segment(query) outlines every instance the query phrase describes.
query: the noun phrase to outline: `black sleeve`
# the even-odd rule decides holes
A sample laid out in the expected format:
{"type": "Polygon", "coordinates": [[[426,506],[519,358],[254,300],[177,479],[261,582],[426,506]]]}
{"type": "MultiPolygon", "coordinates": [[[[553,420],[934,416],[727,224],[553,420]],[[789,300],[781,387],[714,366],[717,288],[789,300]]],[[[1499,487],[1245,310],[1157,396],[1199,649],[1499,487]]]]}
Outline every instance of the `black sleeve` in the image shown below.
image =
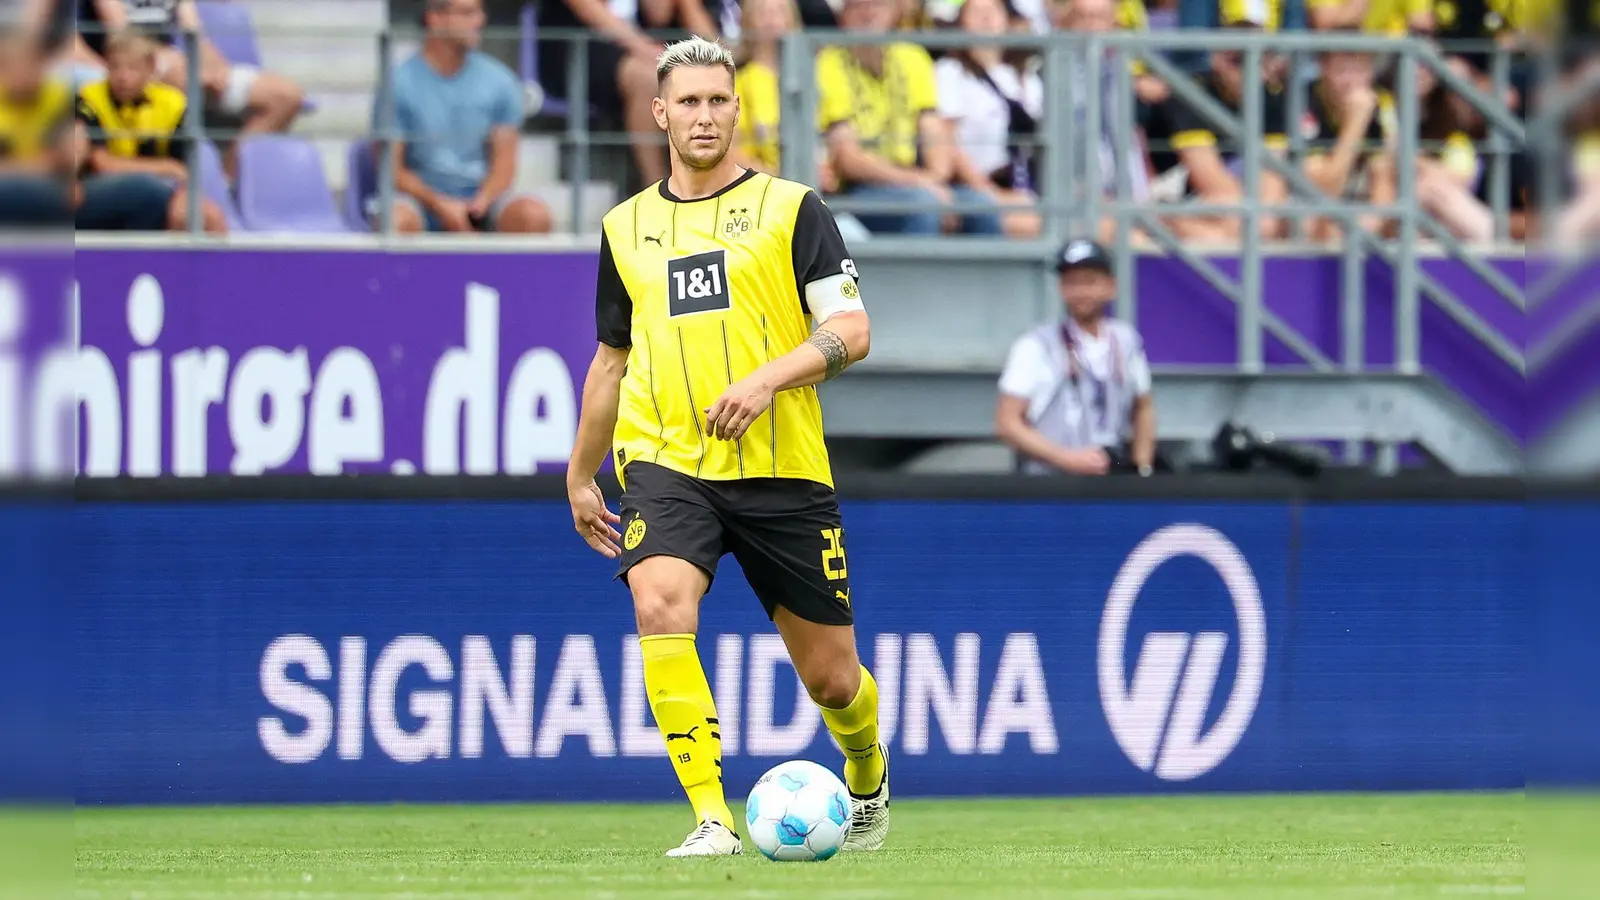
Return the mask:
{"type": "Polygon", "coordinates": [[[810,283],[841,274],[845,274],[859,281],[855,265],[832,214],[815,191],[808,191],[800,204],[792,236],[793,266],[796,278],[796,288],[803,308],[810,312],[805,299],[805,287],[810,283]]]}
{"type": "Polygon", "coordinates": [[[596,290],[596,319],[597,337],[600,342],[617,349],[627,349],[631,347],[631,321],[633,304],[614,261],[608,235],[603,230],[596,290]]]}
{"type": "Polygon", "coordinates": [[[81,97],[76,100],[74,117],[77,121],[83,123],[88,131],[88,135],[91,146],[99,147],[105,145],[106,137],[97,113],[87,101],[81,97]]]}
{"type": "Polygon", "coordinates": [[[1269,87],[1263,87],[1263,135],[1270,137],[1282,136],[1286,138],[1289,132],[1287,96],[1280,90],[1275,90],[1269,87]]]}
{"type": "Polygon", "coordinates": [[[1205,119],[1191,106],[1175,94],[1170,96],[1162,103],[1171,131],[1171,138],[1177,150],[1198,144],[1217,144],[1217,139],[1209,121],[1205,119]]]}

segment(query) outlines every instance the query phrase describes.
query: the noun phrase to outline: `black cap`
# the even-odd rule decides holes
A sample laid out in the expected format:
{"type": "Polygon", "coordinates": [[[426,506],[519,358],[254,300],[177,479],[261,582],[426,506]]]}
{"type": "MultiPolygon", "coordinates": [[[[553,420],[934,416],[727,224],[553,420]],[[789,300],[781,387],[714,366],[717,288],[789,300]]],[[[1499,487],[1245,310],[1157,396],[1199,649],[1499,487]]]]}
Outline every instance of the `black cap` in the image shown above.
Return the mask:
{"type": "Polygon", "coordinates": [[[1096,242],[1086,239],[1072,239],[1064,246],[1059,255],[1056,267],[1057,273],[1064,273],[1072,269],[1087,268],[1097,269],[1108,274],[1114,274],[1114,266],[1110,254],[1096,242]]]}

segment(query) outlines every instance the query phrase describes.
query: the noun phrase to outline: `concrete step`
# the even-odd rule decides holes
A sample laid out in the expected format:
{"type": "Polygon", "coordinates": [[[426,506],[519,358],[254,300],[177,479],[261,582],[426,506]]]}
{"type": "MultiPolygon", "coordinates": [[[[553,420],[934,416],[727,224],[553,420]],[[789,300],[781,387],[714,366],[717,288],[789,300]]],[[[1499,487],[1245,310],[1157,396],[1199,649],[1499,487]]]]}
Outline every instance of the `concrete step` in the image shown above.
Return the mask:
{"type": "Polygon", "coordinates": [[[274,36],[263,35],[260,44],[264,63],[274,71],[279,72],[313,93],[322,90],[373,90],[378,81],[379,72],[376,42],[359,38],[325,36],[310,34],[285,34],[274,36]]]}
{"type": "Polygon", "coordinates": [[[298,118],[293,130],[295,134],[308,138],[327,137],[340,137],[351,138],[371,133],[373,94],[369,91],[309,91],[308,96],[315,105],[314,111],[298,118]]]}
{"type": "MultiPolygon", "coordinates": [[[[609,183],[591,182],[583,187],[583,217],[576,231],[586,234],[593,234],[599,232],[603,216],[617,203],[615,187],[609,183]]],[[[519,184],[519,192],[531,194],[542,200],[550,208],[557,232],[571,232],[573,220],[572,192],[569,185],[562,184],[542,183],[523,189],[519,184]]]]}
{"type": "Polygon", "coordinates": [[[533,177],[540,181],[556,181],[560,178],[561,144],[558,138],[548,135],[523,136],[519,146],[518,165],[519,178],[533,177]]]}
{"type": "Polygon", "coordinates": [[[231,0],[248,7],[258,30],[263,33],[271,31],[346,30],[364,29],[374,34],[388,24],[388,0],[231,0]]]}
{"type": "Polygon", "coordinates": [[[330,189],[336,192],[343,191],[348,183],[348,141],[337,139],[318,139],[312,141],[319,153],[330,189]]]}

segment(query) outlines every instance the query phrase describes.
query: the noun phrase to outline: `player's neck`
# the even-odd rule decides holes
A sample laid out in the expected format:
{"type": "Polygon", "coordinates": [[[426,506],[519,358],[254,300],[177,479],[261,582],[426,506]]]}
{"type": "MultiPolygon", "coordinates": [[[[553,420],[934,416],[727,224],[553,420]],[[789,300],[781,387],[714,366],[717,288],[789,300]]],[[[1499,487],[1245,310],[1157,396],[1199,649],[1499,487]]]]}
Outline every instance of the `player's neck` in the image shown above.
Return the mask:
{"type": "Polygon", "coordinates": [[[707,198],[727,187],[743,175],[745,170],[734,161],[731,156],[727,156],[716,166],[710,169],[699,170],[684,166],[675,166],[668,179],[667,188],[671,195],[682,201],[692,201],[707,198]]]}

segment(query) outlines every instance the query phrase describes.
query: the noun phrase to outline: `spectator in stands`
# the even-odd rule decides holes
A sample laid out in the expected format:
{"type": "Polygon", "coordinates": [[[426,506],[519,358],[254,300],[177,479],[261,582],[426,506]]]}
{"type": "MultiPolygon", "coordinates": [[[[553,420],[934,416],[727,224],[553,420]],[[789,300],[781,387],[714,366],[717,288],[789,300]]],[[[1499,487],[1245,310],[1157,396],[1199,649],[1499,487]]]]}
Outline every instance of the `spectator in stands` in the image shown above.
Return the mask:
{"type": "MultiPolygon", "coordinates": [[[[1591,93],[1568,115],[1565,129],[1570,160],[1569,183],[1571,188],[1568,202],[1561,207],[1554,220],[1552,242],[1559,247],[1572,248],[1592,244],[1595,238],[1600,237],[1600,93],[1591,93]]],[[[1565,79],[1568,90],[1573,90],[1584,78],[1600,68],[1600,57],[1592,57],[1573,68],[1565,79]]]]}
{"type": "MultiPolygon", "coordinates": [[[[1164,82],[1150,74],[1142,61],[1136,59],[1131,62],[1135,93],[1141,105],[1147,107],[1162,102],[1168,95],[1168,89],[1164,82]]],[[[1145,0],[1115,0],[1115,21],[1116,31],[1150,31],[1150,19],[1145,0]]]]}
{"type": "MultiPolygon", "coordinates": [[[[1394,129],[1392,97],[1375,87],[1373,58],[1368,54],[1349,52],[1326,52],[1320,56],[1322,76],[1311,84],[1307,99],[1306,119],[1302,124],[1307,156],[1304,164],[1306,174],[1329,198],[1355,200],[1364,199],[1373,206],[1391,206],[1396,200],[1395,166],[1390,145],[1394,129]]],[[[1314,239],[1331,239],[1339,233],[1332,220],[1314,220],[1310,232],[1314,239]]],[[[1367,230],[1377,232],[1387,231],[1386,220],[1378,216],[1363,216],[1358,224],[1367,230]]]]}
{"type": "MultiPolygon", "coordinates": [[[[1419,66],[1420,109],[1419,138],[1426,148],[1417,161],[1417,205],[1444,225],[1459,239],[1485,243],[1493,238],[1494,228],[1493,214],[1486,200],[1486,161],[1478,153],[1478,143],[1484,136],[1484,120],[1466,101],[1435,78],[1431,70],[1419,66]]],[[[1458,57],[1448,63],[1460,74],[1467,75],[1468,62],[1458,57]]]]}
{"type": "Polygon", "coordinates": [[[1408,32],[1429,34],[1433,29],[1432,0],[1305,0],[1308,18],[1313,28],[1320,30],[1346,30],[1357,29],[1376,35],[1403,36],[1408,32]]]}
{"type": "MultiPolygon", "coordinates": [[[[188,229],[188,168],[184,161],[186,143],[180,138],[188,102],[183,91],[155,80],[158,46],[145,35],[131,30],[111,35],[103,46],[108,78],[83,86],[77,98],[77,118],[88,131],[90,146],[88,165],[97,203],[134,208],[152,204],[163,209],[166,228],[179,231],[188,229]],[[164,189],[158,193],[148,184],[157,180],[164,189]]],[[[228,230],[222,210],[208,199],[201,199],[204,231],[222,235],[228,230]]]]}
{"type": "MultiPolygon", "coordinates": [[[[949,130],[940,116],[937,83],[932,59],[925,49],[909,42],[826,48],[816,61],[820,121],[843,194],[858,199],[920,205],[926,208],[904,213],[860,213],[857,217],[873,233],[938,234],[943,224],[938,206],[956,201],[990,207],[983,212],[960,214],[961,231],[973,234],[1001,235],[1001,220],[991,198],[967,186],[953,183],[956,174],[949,130]]],[[[887,35],[899,16],[899,0],[846,0],[839,17],[847,30],[887,35]]]]}
{"type": "Polygon", "coordinates": [[[549,232],[551,213],[536,197],[513,194],[524,96],[517,78],[507,67],[477,49],[485,19],[481,0],[428,0],[424,17],[426,36],[419,52],[396,68],[393,90],[400,140],[392,149],[398,192],[394,221],[400,233],[492,231],[529,234],[549,232]]]}
{"type": "MultiPolygon", "coordinates": [[[[781,175],[781,153],[779,129],[782,103],[779,85],[779,43],[782,37],[796,27],[799,12],[793,0],[746,0],[742,12],[743,18],[740,43],[736,53],[738,64],[735,89],[739,99],[738,137],[734,152],[740,165],[774,175],[781,175]]],[[[870,233],[849,213],[836,212],[834,218],[846,240],[852,243],[870,238],[870,233]]],[[[839,185],[830,161],[823,159],[818,162],[816,185],[825,193],[836,193],[839,185]]]]}
{"type": "MultiPolygon", "coordinates": [[[[207,97],[207,111],[240,121],[243,133],[270,133],[286,131],[300,114],[304,100],[303,90],[284,76],[228,60],[211,40],[201,36],[199,61],[186,60],[177,37],[184,30],[203,31],[196,0],[81,0],[79,12],[85,44],[102,65],[108,34],[130,27],[139,28],[161,44],[156,65],[157,78],[174,87],[185,90],[191,63],[198,63],[200,78],[207,97]]],[[[231,172],[234,165],[234,154],[230,153],[224,159],[231,172]]]]}
{"type": "MultiPolygon", "coordinates": [[[[1008,237],[1037,238],[1043,226],[1034,189],[1038,173],[1035,146],[1044,105],[1044,85],[1037,72],[1022,71],[1006,62],[1001,47],[979,44],[947,55],[936,64],[940,110],[956,140],[955,169],[960,182],[992,198],[1006,210],[1002,219],[1008,237]]],[[[978,37],[1008,33],[1014,15],[1006,0],[964,0],[957,23],[967,33],[978,37]]]]}
{"type": "MultiPolygon", "coordinates": [[[[1087,70],[1081,59],[1074,59],[1074,71],[1068,74],[1076,83],[1072,94],[1078,105],[1073,113],[1080,134],[1087,128],[1087,109],[1084,98],[1095,89],[1101,97],[1101,131],[1098,141],[1098,168],[1103,196],[1116,197],[1118,164],[1113,133],[1123,99],[1117,90],[1116,77],[1109,66],[1102,66],[1100,85],[1088,86],[1087,70]]],[[[1104,33],[1117,28],[1116,9],[1113,0],[1055,0],[1056,25],[1063,30],[1085,33],[1104,33]]],[[[1141,136],[1129,135],[1127,154],[1121,163],[1129,182],[1128,195],[1133,201],[1140,202],[1150,198],[1149,163],[1141,136]]],[[[1107,216],[1094,226],[1102,240],[1109,240],[1116,230],[1114,218],[1107,216]]]]}
{"type": "MultiPolygon", "coordinates": [[[[585,78],[589,103],[607,115],[620,110],[623,126],[628,134],[641,183],[648,185],[664,179],[667,174],[666,142],[655,122],[651,101],[657,96],[656,60],[665,47],[643,29],[683,28],[707,38],[716,38],[720,32],[702,0],[638,0],[631,19],[613,10],[606,0],[543,0],[538,5],[538,23],[541,29],[589,30],[597,39],[589,42],[585,78]]],[[[565,40],[540,41],[537,73],[542,87],[554,97],[571,100],[574,95],[568,82],[573,44],[565,40]]]]}
{"type": "Polygon", "coordinates": [[[1063,473],[1100,476],[1127,465],[1142,474],[1150,474],[1156,462],[1155,410],[1151,393],[1151,373],[1139,334],[1131,324],[1109,318],[1106,312],[1117,291],[1112,260],[1103,248],[1087,240],[1073,240],[1064,247],[1058,261],[1059,286],[1066,313],[1062,319],[1030,329],[1013,344],[1000,379],[996,419],[997,435],[1020,455],[1022,471],[1034,474],[1063,473]]]}
{"type": "Polygon", "coordinates": [[[65,84],[47,78],[43,49],[34,32],[23,27],[0,31],[0,227],[31,227],[68,224],[71,218],[70,179],[74,168],[71,141],[71,91],[65,84]]]}
{"type": "MultiPolygon", "coordinates": [[[[1187,179],[1182,194],[1205,204],[1236,204],[1243,198],[1241,148],[1236,142],[1221,140],[1209,120],[1178,95],[1166,100],[1159,117],[1171,131],[1171,143],[1180,169],[1174,171],[1174,177],[1187,179]]],[[[1263,151],[1283,157],[1287,148],[1287,102],[1281,86],[1273,83],[1245,84],[1243,51],[1211,51],[1209,71],[1197,79],[1203,93],[1242,119],[1246,90],[1261,92],[1263,151]]],[[[1234,216],[1173,215],[1171,228],[1182,238],[1197,241],[1235,241],[1240,237],[1242,220],[1234,216]]],[[[1240,18],[1223,21],[1228,28],[1251,31],[1260,30],[1267,24],[1264,3],[1238,5],[1233,14],[1240,18]]],[[[1261,174],[1259,200],[1266,208],[1278,207],[1288,198],[1284,179],[1265,169],[1261,174]]],[[[1279,218],[1267,216],[1260,219],[1260,236],[1269,240],[1282,236],[1285,223],[1279,218]]]]}
{"type": "Polygon", "coordinates": [[[1522,3],[1503,0],[1431,0],[1433,34],[1441,43],[1446,52],[1470,65],[1474,76],[1488,71],[1490,55],[1486,50],[1475,49],[1462,51],[1452,45],[1457,41],[1486,42],[1496,40],[1510,29],[1504,13],[1514,6],[1520,7],[1522,3]]]}
{"type": "MultiPolygon", "coordinates": [[[[779,141],[779,126],[782,99],[779,84],[779,42],[784,35],[794,30],[797,24],[797,12],[792,0],[745,0],[742,11],[741,38],[735,55],[738,66],[734,89],[739,98],[738,138],[734,151],[741,165],[776,176],[781,174],[781,155],[779,141]]],[[[831,190],[832,186],[824,185],[824,190],[831,190]]]]}

